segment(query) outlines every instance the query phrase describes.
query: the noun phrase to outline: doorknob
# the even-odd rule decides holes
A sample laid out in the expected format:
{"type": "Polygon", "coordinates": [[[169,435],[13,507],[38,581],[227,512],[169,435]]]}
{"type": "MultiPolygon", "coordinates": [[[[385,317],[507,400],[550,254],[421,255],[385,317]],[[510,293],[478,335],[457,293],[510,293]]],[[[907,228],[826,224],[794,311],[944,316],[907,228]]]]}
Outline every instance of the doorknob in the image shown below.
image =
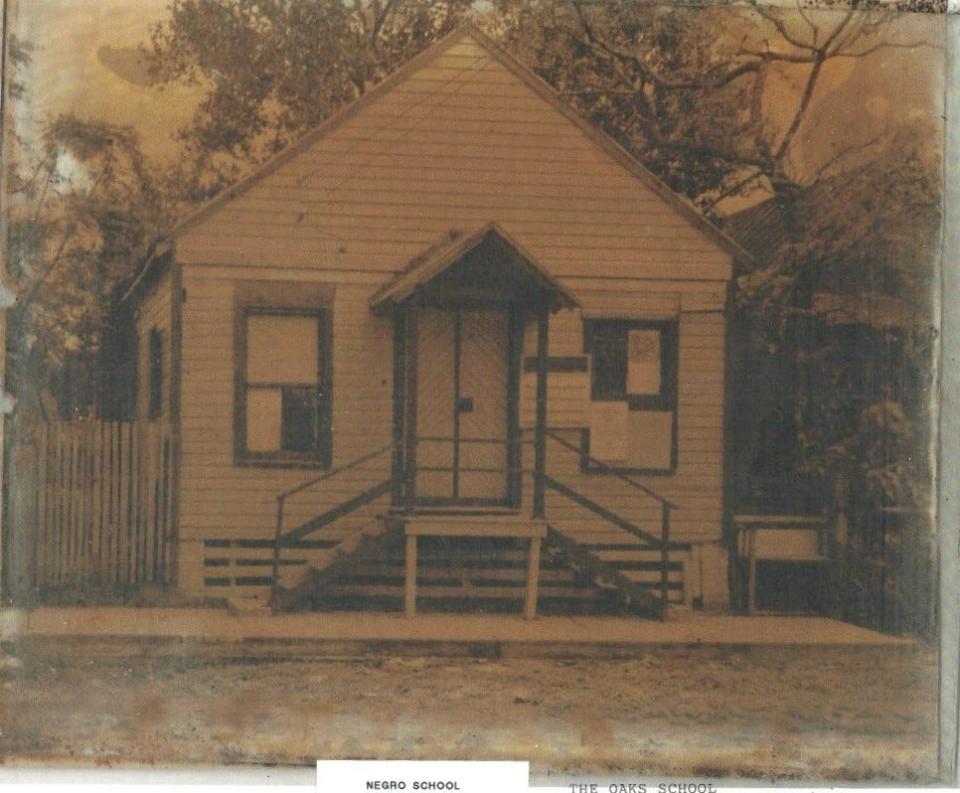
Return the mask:
{"type": "Polygon", "coordinates": [[[457,411],[461,413],[472,412],[474,406],[472,397],[459,397],[457,404],[457,411]]]}

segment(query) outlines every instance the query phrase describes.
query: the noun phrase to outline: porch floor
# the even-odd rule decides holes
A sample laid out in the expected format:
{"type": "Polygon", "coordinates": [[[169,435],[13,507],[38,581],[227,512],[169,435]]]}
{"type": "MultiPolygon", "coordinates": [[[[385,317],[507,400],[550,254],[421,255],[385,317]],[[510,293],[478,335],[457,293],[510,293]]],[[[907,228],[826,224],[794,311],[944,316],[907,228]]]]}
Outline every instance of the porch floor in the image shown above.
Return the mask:
{"type": "Polygon", "coordinates": [[[912,640],[882,634],[832,619],[819,617],[755,616],[751,617],[697,613],[675,608],[667,622],[621,617],[551,616],[526,621],[519,615],[421,614],[412,619],[387,613],[317,612],[296,614],[236,613],[221,609],[199,608],[43,607],[31,610],[8,609],[0,611],[0,639],[78,637],[129,639],[177,639],[210,642],[262,641],[326,644],[330,654],[337,654],[337,644],[346,652],[365,648],[348,647],[347,643],[369,643],[371,650],[383,645],[409,644],[429,653],[432,645],[455,653],[455,645],[490,644],[493,654],[548,655],[618,649],[624,651],[647,645],[712,645],[771,646],[782,645],[867,646],[912,646],[912,640]]]}

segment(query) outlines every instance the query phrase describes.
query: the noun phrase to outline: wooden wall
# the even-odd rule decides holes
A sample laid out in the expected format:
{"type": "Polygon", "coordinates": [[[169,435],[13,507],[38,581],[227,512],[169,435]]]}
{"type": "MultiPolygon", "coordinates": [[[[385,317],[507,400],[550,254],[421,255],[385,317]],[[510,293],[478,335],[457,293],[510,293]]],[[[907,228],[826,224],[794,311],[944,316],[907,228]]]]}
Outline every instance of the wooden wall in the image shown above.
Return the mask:
{"type": "MultiPolygon", "coordinates": [[[[180,554],[186,567],[203,556],[199,550],[204,540],[221,539],[263,540],[273,537],[277,494],[319,473],[310,469],[237,466],[233,457],[236,282],[228,269],[193,267],[184,276],[182,406],[181,539],[194,549],[180,554]]],[[[678,466],[675,475],[645,477],[646,484],[681,505],[674,518],[674,539],[681,543],[720,540],[722,499],[723,342],[722,289],[682,293],[681,304],[701,307],[680,315],[680,366],[678,408],[678,466]],[[716,309],[706,313],[701,306],[712,295],[716,309]]],[[[390,442],[392,416],[392,328],[388,319],[372,316],[367,305],[374,285],[353,282],[335,284],[331,305],[333,321],[333,467],[341,466],[390,442]]],[[[607,477],[580,473],[577,456],[553,442],[548,447],[549,468],[562,481],[659,534],[659,511],[656,503],[607,477]]],[[[294,498],[288,506],[286,527],[291,527],[361,492],[389,475],[389,456],[383,457],[294,498]]],[[[582,386],[564,389],[552,387],[549,395],[550,425],[576,444],[588,410],[589,389],[584,372],[582,386]]],[[[582,330],[578,312],[562,312],[551,319],[551,355],[582,355],[582,330]]],[[[608,528],[585,513],[574,518],[569,506],[551,497],[550,510],[602,533],[608,528]]],[[[381,503],[336,526],[336,532],[349,531],[369,521],[381,503]]],[[[521,417],[533,416],[531,374],[525,374],[521,398],[521,417]]],[[[259,271],[273,280],[284,273],[275,269],[259,271]]],[[[533,331],[528,328],[526,354],[532,354],[533,331]]],[[[642,293],[650,285],[637,281],[633,287],[642,293]]],[[[305,273],[285,273],[288,277],[302,279],[305,273]]],[[[525,487],[524,502],[528,506],[530,490],[525,487]]],[[[203,573],[195,568],[193,581],[203,573]]]]}
{"type": "Polygon", "coordinates": [[[180,262],[388,273],[394,272],[453,231],[469,232],[494,219],[554,276],[642,277],[723,280],[730,276],[730,257],[720,246],[650,187],[629,172],[551,104],[473,39],[468,38],[437,48],[433,57],[382,95],[374,96],[318,140],[294,152],[232,199],[187,228],[176,242],[180,262]]]}
{"type": "Polygon", "coordinates": [[[11,491],[11,511],[21,595],[43,598],[66,592],[121,594],[146,584],[170,584],[173,570],[175,442],[169,426],[162,422],[115,422],[79,421],[39,425],[27,443],[19,444],[10,452],[20,474],[11,491]]]}
{"type": "MultiPolygon", "coordinates": [[[[680,316],[680,465],[675,475],[649,483],[683,505],[675,527],[679,540],[720,537],[723,370],[723,299],[731,268],[731,255],[645,181],[637,178],[494,54],[468,36],[436,48],[379,95],[375,92],[316,137],[284,156],[226,202],[188,222],[176,240],[177,261],[183,266],[182,475],[181,538],[195,549],[182,551],[181,583],[186,588],[202,585],[201,542],[215,538],[272,537],[276,494],[316,473],[304,469],[236,467],[233,460],[235,282],[246,278],[330,283],[334,342],[333,454],[335,467],[389,441],[391,427],[392,333],[389,320],[370,315],[368,297],[427,248],[496,220],[543,268],[558,278],[579,298],[587,315],[659,318],[680,316]]],[[[309,516],[356,493],[388,469],[386,459],[381,470],[361,471],[301,500],[290,517],[309,516]]],[[[582,382],[556,375],[551,378],[551,423],[573,428],[584,416],[582,382]]],[[[551,355],[582,355],[581,318],[563,313],[552,320],[551,355]]],[[[523,378],[523,420],[530,422],[531,380],[523,378]]],[[[599,478],[591,476],[578,484],[603,490],[599,478]]],[[[623,500],[623,509],[647,509],[623,500]]]]}
{"type": "MultiPolygon", "coordinates": [[[[180,522],[183,587],[198,586],[202,575],[202,541],[227,539],[254,540],[273,538],[277,495],[323,472],[318,469],[237,465],[234,461],[234,406],[236,353],[235,318],[237,308],[235,270],[194,266],[184,272],[183,343],[181,410],[182,453],[180,522]]],[[[331,284],[329,303],[333,330],[333,468],[338,467],[390,443],[392,422],[392,322],[371,314],[367,302],[374,286],[349,280],[331,284]]],[[[357,494],[390,475],[390,455],[384,455],[358,469],[332,479],[289,500],[285,526],[289,529],[357,494]]],[[[244,271],[245,278],[321,282],[331,275],[318,271],[307,273],[274,268],[244,271]]],[[[359,527],[384,506],[380,503],[336,524],[337,533],[359,527]]]]}
{"type": "MultiPolygon", "coordinates": [[[[719,541],[722,527],[725,321],[722,313],[725,300],[725,285],[696,282],[669,282],[619,281],[606,302],[595,297],[583,301],[585,314],[594,316],[597,303],[617,306],[618,317],[634,319],[661,319],[673,317],[679,319],[679,350],[677,442],[677,466],[673,474],[638,476],[651,489],[680,505],[673,520],[673,536],[679,542],[719,541]]],[[[643,527],[659,536],[659,509],[655,501],[608,477],[579,472],[575,454],[552,442],[548,446],[548,466],[570,486],[615,511],[622,511],[625,517],[643,521],[643,527]]],[[[548,378],[548,428],[562,431],[568,442],[580,445],[580,429],[589,425],[590,372],[550,374],[548,378]]],[[[549,352],[551,358],[584,355],[581,311],[565,311],[551,318],[549,352]]],[[[535,373],[524,372],[521,390],[521,425],[531,437],[535,412],[535,373]]],[[[588,293],[597,285],[586,279],[570,279],[565,283],[575,294],[588,293]]],[[[524,356],[536,354],[536,331],[531,322],[525,335],[524,356]]],[[[609,528],[598,522],[597,531],[609,528]]]]}

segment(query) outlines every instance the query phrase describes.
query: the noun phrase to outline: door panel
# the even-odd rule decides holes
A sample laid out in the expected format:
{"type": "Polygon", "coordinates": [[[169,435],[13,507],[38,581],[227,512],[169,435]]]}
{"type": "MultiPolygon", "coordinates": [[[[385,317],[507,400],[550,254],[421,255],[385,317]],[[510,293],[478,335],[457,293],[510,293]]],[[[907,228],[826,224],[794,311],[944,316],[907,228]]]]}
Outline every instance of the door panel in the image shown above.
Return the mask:
{"type": "Polygon", "coordinates": [[[426,308],[419,312],[417,368],[417,436],[416,463],[417,467],[416,492],[418,498],[431,499],[448,499],[453,496],[454,464],[454,419],[455,313],[445,310],[426,308]]]}
{"type": "Polygon", "coordinates": [[[418,320],[416,494],[417,500],[454,502],[459,501],[504,502],[508,492],[508,469],[509,320],[507,311],[496,309],[464,309],[450,310],[427,308],[420,311],[418,320]]]}
{"type": "Polygon", "coordinates": [[[480,311],[466,310],[461,313],[460,344],[460,399],[469,401],[470,410],[460,410],[459,419],[459,496],[466,499],[505,500],[507,493],[507,413],[509,353],[507,316],[505,311],[491,310],[480,311]]]}

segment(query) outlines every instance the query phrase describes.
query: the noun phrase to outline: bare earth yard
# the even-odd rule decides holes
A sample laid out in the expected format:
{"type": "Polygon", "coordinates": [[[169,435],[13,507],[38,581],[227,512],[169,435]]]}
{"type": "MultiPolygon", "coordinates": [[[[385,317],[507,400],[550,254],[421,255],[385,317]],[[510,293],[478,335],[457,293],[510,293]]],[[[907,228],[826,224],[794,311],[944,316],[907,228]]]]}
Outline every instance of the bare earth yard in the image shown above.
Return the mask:
{"type": "Polygon", "coordinates": [[[717,647],[643,649],[629,660],[405,658],[242,660],[211,656],[151,657],[139,650],[109,658],[93,657],[88,649],[72,658],[68,640],[61,640],[55,657],[29,647],[11,647],[3,665],[0,701],[0,755],[4,764],[313,764],[316,758],[529,759],[536,774],[614,774],[789,777],[923,781],[936,773],[936,669],[934,652],[923,648],[717,647]]]}

